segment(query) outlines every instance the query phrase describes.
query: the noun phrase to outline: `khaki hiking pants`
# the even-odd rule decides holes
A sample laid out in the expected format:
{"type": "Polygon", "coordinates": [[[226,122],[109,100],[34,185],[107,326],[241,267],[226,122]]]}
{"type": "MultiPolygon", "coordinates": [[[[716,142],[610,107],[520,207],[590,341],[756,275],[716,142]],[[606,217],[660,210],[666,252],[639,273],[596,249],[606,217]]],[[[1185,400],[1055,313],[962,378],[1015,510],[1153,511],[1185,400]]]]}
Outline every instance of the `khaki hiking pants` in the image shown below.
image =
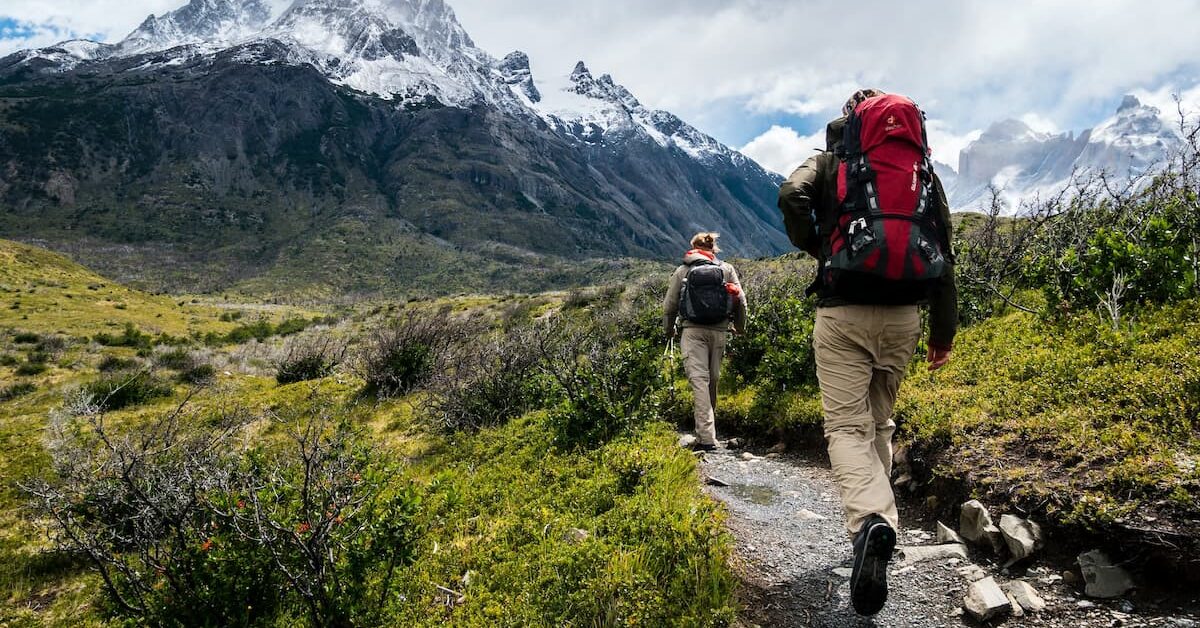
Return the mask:
{"type": "Polygon", "coordinates": [[[686,327],[682,329],[681,348],[686,373],[693,392],[695,427],[700,442],[705,445],[716,444],[715,413],[717,405],[718,384],[722,359],[727,338],[725,331],[696,327],[686,327]]]}
{"type": "Polygon", "coordinates": [[[890,478],[892,467],[892,440],[896,427],[892,417],[899,386],[922,333],[918,306],[886,306],[850,305],[817,309],[814,333],[814,349],[825,420],[824,427],[833,473],[840,488],[849,532],[854,535],[872,514],[879,514],[895,529],[899,529],[898,515],[890,478]]]}

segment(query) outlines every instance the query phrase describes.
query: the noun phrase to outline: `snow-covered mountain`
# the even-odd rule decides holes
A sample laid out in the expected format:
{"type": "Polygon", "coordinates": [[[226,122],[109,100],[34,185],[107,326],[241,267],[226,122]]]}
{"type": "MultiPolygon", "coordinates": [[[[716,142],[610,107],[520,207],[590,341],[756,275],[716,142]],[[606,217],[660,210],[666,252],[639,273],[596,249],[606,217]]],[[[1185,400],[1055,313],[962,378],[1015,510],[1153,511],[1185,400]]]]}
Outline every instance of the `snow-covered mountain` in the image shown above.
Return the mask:
{"type": "Polygon", "coordinates": [[[1071,132],[1056,134],[1036,132],[1022,121],[1006,120],[994,124],[961,152],[958,171],[946,188],[955,211],[980,209],[991,200],[990,187],[998,188],[1014,210],[1022,200],[1056,193],[1075,176],[1084,177],[1102,172],[1116,177],[1139,176],[1159,165],[1170,152],[1180,146],[1181,138],[1163,119],[1158,109],[1141,103],[1135,96],[1125,96],[1115,115],[1094,128],[1077,133],[1071,132]]]}
{"type": "MultiPolygon", "coordinates": [[[[582,61],[561,77],[535,78],[526,54],[517,51],[498,59],[477,47],[443,0],[192,0],[178,10],[149,18],[117,44],[73,41],[0,58],[0,128],[12,130],[0,135],[0,234],[74,244],[86,234],[89,243],[120,244],[123,251],[171,242],[211,264],[215,249],[235,260],[239,279],[331,254],[324,239],[330,230],[355,233],[333,249],[399,264],[405,258],[389,252],[402,241],[434,251],[423,257],[501,282],[510,276],[473,262],[502,250],[509,260],[542,255],[565,261],[603,257],[673,257],[695,230],[721,230],[728,251],[743,255],[775,254],[790,248],[775,203],[780,178],[668,112],[650,109],[608,75],[595,76],[582,61]]],[[[346,261],[338,258],[321,267],[321,273],[346,261]]],[[[83,260],[103,267],[109,257],[83,260]]]]}
{"type": "Polygon", "coordinates": [[[446,106],[469,106],[483,102],[515,115],[540,118],[551,127],[591,145],[603,139],[649,139],[664,147],[677,148],[700,160],[710,155],[743,162],[746,158],[667,112],[648,109],[608,74],[595,78],[581,60],[565,81],[551,81],[556,87],[542,92],[531,73],[527,55],[517,50],[500,61],[476,47],[448,4],[440,0],[193,0],[186,6],[161,16],[151,16],[115,46],[82,40],[24,53],[27,62],[49,61],[44,71],[68,71],[86,62],[159,53],[147,63],[168,67],[205,54],[234,49],[247,50],[242,59],[248,62],[280,62],[311,65],[335,83],[385,99],[419,103],[430,97],[446,106]],[[283,59],[264,59],[256,53],[277,42],[284,45],[283,59]]]}

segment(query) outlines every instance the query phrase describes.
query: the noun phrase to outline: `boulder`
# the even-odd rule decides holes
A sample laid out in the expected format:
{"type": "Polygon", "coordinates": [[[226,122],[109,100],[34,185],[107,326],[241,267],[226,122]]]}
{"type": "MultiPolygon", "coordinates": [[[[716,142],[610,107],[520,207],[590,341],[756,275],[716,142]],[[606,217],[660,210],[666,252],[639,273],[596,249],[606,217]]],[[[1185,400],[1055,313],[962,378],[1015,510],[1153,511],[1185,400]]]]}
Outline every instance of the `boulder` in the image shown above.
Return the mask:
{"type": "Polygon", "coordinates": [[[745,452],[741,455],[741,459],[745,461],[753,461],[757,459],[755,455],[749,452],[745,452]]]}
{"type": "Polygon", "coordinates": [[[1006,586],[1006,590],[1010,597],[1016,601],[1025,612],[1034,613],[1040,612],[1046,608],[1046,602],[1038,593],[1035,588],[1025,581],[1011,581],[1006,586]]]}
{"type": "Polygon", "coordinates": [[[744,447],[745,443],[744,439],[738,438],[732,438],[727,440],[725,444],[726,448],[731,449],[739,449],[744,447]]]}
{"type": "Polygon", "coordinates": [[[935,538],[938,544],[946,544],[950,543],[965,544],[965,540],[956,532],[940,522],[937,523],[935,538]]]}
{"type": "Polygon", "coordinates": [[[965,539],[970,542],[990,547],[998,552],[1005,544],[1000,529],[994,525],[987,509],[976,499],[963,504],[960,517],[960,535],[965,539]]]}
{"type": "Polygon", "coordinates": [[[787,444],[783,442],[780,442],[770,448],[767,453],[772,454],[780,454],[786,452],[788,448],[787,444]]]}
{"type": "Polygon", "coordinates": [[[1078,558],[1078,562],[1081,568],[1085,586],[1085,594],[1090,597],[1105,599],[1120,597],[1136,586],[1129,574],[1121,567],[1113,563],[1107,555],[1098,550],[1081,554],[1078,558]]]}
{"type": "Polygon", "coordinates": [[[959,544],[945,544],[943,545],[898,547],[901,557],[901,563],[906,565],[934,559],[960,558],[967,559],[967,549],[965,545],[959,544]]]}
{"type": "Polygon", "coordinates": [[[573,544],[578,544],[583,542],[590,538],[591,534],[585,530],[577,528],[569,529],[564,536],[567,541],[573,544]]]}
{"type": "Polygon", "coordinates": [[[1030,557],[1043,546],[1043,535],[1040,526],[1034,522],[1012,515],[1003,515],[998,527],[1005,542],[1014,560],[1020,561],[1030,557]]]}
{"type": "Polygon", "coordinates": [[[984,622],[1007,613],[1011,611],[1011,601],[991,576],[970,585],[963,606],[967,613],[978,622],[984,622]]]}
{"type": "Polygon", "coordinates": [[[689,434],[685,434],[679,437],[678,443],[679,447],[686,449],[691,449],[695,447],[699,441],[695,435],[689,434]]]}

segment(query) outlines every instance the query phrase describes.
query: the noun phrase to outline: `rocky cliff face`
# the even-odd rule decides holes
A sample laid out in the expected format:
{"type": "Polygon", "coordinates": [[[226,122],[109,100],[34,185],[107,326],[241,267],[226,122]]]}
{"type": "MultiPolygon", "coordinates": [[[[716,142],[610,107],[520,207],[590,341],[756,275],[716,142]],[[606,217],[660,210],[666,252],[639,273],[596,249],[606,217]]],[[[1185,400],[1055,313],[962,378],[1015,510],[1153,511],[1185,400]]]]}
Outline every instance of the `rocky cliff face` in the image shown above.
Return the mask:
{"type": "Polygon", "coordinates": [[[76,41],[0,59],[0,235],[36,239],[79,252],[90,263],[159,283],[169,271],[172,287],[205,288],[266,284],[272,279],[301,284],[305,275],[332,289],[371,290],[389,281],[406,286],[448,275],[474,289],[558,285],[580,278],[543,269],[573,268],[585,259],[621,257],[673,258],[695,229],[721,230],[732,254],[776,254],[788,245],[774,205],[778,178],[667,112],[649,110],[609,76],[595,78],[581,62],[566,80],[539,88],[522,52],[497,60],[476,47],[441,0],[306,0],[282,7],[267,0],[194,0],[174,13],[151,18],[116,46],[76,41]],[[167,254],[173,265],[146,264],[167,254]]]}
{"type": "Polygon", "coordinates": [[[1071,132],[1060,134],[1038,133],[1021,121],[1009,120],[994,124],[977,140],[962,151],[951,197],[954,210],[978,209],[990,201],[989,187],[999,188],[1014,207],[1023,199],[1057,192],[1075,175],[1083,176],[1102,172],[1118,177],[1142,174],[1158,165],[1173,150],[1180,146],[1181,137],[1164,123],[1158,109],[1140,103],[1134,96],[1127,96],[1114,116],[1095,128],[1076,134],[1071,132]]]}

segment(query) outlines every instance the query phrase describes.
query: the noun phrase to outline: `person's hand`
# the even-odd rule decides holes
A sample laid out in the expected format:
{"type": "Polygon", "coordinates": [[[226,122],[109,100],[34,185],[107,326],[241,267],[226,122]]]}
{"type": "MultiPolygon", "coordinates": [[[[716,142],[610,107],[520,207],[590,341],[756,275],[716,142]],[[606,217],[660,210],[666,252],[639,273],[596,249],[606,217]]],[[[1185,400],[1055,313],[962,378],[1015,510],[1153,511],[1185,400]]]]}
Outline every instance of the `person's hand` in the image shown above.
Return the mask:
{"type": "Polygon", "coordinates": [[[664,337],[664,341],[669,342],[675,338],[677,330],[674,328],[669,329],[664,337]]]}
{"type": "Polygon", "coordinates": [[[950,361],[951,349],[941,349],[930,346],[928,350],[927,359],[929,363],[928,370],[932,372],[942,368],[950,361]]]}

